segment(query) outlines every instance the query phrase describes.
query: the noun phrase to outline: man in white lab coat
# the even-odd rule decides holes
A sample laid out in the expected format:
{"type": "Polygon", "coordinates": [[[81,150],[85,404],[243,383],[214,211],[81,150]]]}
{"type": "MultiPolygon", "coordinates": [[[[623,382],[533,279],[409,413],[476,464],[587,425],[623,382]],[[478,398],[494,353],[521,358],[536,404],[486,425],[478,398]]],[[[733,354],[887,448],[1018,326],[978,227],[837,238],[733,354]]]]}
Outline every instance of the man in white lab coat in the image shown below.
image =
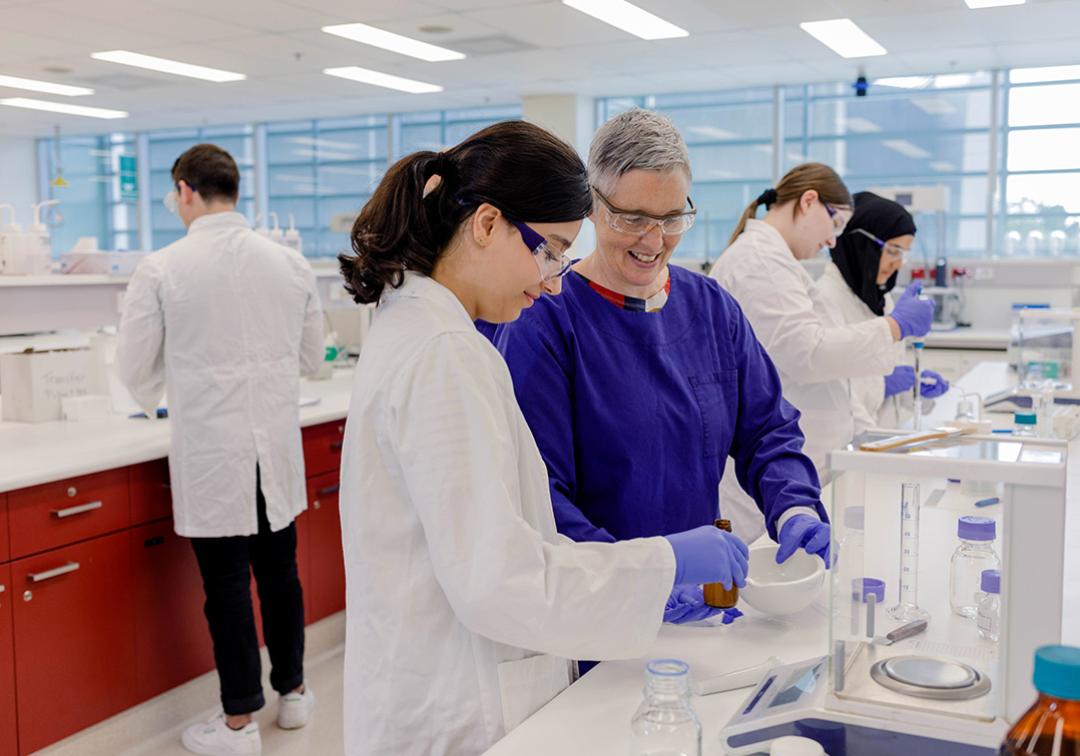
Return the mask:
{"type": "Polygon", "coordinates": [[[224,715],[185,730],[182,743],[191,752],[203,754],[257,754],[262,750],[258,726],[250,715],[264,705],[258,646],[249,585],[253,571],[260,595],[264,632],[272,664],[271,684],[281,695],[278,725],[290,729],[306,725],[315,699],[303,682],[304,623],[301,585],[297,573],[295,517],[307,507],[299,418],[299,376],[316,372],[323,355],[323,316],[311,266],[301,255],[253,232],[236,208],[240,177],[234,158],[217,146],[202,143],[183,153],[172,168],[173,190],[165,205],[178,214],[189,231],[184,238],[149,256],[137,269],[128,286],[119,332],[117,367],[122,380],[151,419],[166,388],[171,426],[170,471],[176,533],[191,538],[206,590],[205,612],[214,644],[224,715]]]}

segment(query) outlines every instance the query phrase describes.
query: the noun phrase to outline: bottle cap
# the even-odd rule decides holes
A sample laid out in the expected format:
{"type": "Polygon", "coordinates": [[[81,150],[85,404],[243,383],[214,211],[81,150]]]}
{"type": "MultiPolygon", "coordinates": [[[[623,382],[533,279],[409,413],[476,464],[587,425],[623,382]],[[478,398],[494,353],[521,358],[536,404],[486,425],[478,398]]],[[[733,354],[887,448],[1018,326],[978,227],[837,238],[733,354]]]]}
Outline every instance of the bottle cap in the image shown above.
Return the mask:
{"type": "Polygon", "coordinates": [[[988,569],[981,572],[981,591],[992,594],[1000,594],[1000,571],[996,569],[988,569]]]}
{"type": "Polygon", "coordinates": [[[1034,685],[1039,692],[1051,696],[1080,702],[1080,648],[1061,645],[1048,645],[1036,650],[1034,665],[1034,685]]]}
{"type": "Polygon", "coordinates": [[[976,516],[961,516],[958,522],[958,537],[963,540],[972,541],[993,541],[996,536],[996,523],[992,518],[976,516]]]}
{"type": "Polygon", "coordinates": [[[879,604],[884,601],[885,593],[885,581],[873,578],[856,578],[852,580],[852,598],[861,602],[866,603],[869,596],[874,595],[879,604]]]}
{"type": "Polygon", "coordinates": [[[1014,413],[1014,423],[1020,425],[1037,425],[1037,415],[1033,412],[1018,412],[1020,411],[1014,413]]]}
{"type": "Polygon", "coordinates": [[[862,506],[851,506],[844,510],[844,525],[846,529],[861,530],[865,530],[865,508],[862,506]]]}

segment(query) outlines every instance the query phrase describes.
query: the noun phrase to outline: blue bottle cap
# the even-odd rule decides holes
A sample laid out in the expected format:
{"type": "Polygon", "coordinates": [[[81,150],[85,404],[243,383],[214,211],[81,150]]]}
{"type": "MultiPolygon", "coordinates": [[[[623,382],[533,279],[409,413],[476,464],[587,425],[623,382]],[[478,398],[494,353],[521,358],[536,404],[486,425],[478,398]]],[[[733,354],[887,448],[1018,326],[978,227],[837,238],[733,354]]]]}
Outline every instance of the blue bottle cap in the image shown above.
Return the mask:
{"type": "Polygon", "coordinates": [[[856,578],[852,580],[852,599],[866,603],[869,595],[875,595],[877,603],[883,603],[885,596],[885,581],[873,578],[856,578]]]}
{"type": "Polygon", "coordinates": [[[961,516],[958,522],[958,537],[963,540],[972,541],[993,541],[996,536],[996,522],[991,518],[976,516],[961,516]]]}
{"type": "Polygon", "coordinates": [[[1036,650],[1034,665],[1034,685],[1039,692],[1046,695],[1067,700],[1080,701],[1080,648],[1061,645],[1047,645],[1036,650]]]}
{"type": "Polygon", "coordinates": [[[996,569],[988,569],[981,572],[981,591],[992,594],[1000,594],[1000,571],[996,569]]]}

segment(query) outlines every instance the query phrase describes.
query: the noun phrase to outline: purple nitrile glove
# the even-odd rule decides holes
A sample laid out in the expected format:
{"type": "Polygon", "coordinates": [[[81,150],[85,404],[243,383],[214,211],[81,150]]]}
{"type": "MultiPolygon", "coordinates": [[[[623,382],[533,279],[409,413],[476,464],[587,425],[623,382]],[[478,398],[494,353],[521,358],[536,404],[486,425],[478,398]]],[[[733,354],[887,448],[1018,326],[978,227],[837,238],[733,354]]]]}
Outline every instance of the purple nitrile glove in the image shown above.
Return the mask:
{"type": "Polygon", "coordinates": [[[722,609],[709,606],[704,602],[703,590],[701,586],[684,585],[675,587],[670,594],[665,608],[664,617],[664,623],[679,624],[698,621],[707,619],[723,611],[722,609]]]}
{"type": "Polygon", "coordinates": [[[676,573],[674,585],[700,585],[706,583],[722,583],[727,588],[744,586],[747,572],[749,551],[747,545],[735,535],[711,525],[706,525],[686,531],[665,536],[672,547],[676,562],[676,573]]]}
{"type": "Polygon", "coordinates": [[[945,378],[935,371],[929,370],[924,370],[921,372],[920,387],[920,396],[929,399],[933,399],[941,396],[949,390],[950,384],[945,378]]]}
{"type": "Polygon", "coordinates": [[[911,391],[914,386],[915,378],[914,367],[909,365],[900,365],[890,374],[884,377],[885,387],[885,397],[887,398],[907,391],[911,391]]]}
{"type": "Polygon", "coordinates": [[[792,556],[797,549],[802,548],[808,553],[816,555],[822,558],[827,569],[830,567],[830,551],[831,529],[829,524],[809,515],[800,514],[792,517],[784,525],[779,534],[779,548],[776,555],[776,563],[782,563],[792,556]]]}
{"type": "Polygon", "coordinates": [[[934,312],[934,301],[919,299],[923,285],[919,282],[911,283],[898,300],[890,315],[898,325],[902,339],[913,336],[923,336],[930,331],[932,325],[934,312]]]}

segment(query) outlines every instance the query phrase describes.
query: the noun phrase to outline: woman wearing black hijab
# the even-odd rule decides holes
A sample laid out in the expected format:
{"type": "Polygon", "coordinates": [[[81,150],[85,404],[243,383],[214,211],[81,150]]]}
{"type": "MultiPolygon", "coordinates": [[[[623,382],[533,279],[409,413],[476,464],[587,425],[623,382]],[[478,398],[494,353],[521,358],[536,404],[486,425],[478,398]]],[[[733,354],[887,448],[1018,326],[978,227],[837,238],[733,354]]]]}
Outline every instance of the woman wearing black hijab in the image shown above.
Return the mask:
{"type": "MultiPolygon", "coordinates": [[[[893,303],[888,294],[895,286],[898,272],[915,239],[916,227],[912,216],[899,204],[869,192],[859,192],[854,197],[854,214],[831,252],[831,260],[817,284],[822,295],[838,319],[847,324],[853,324],[884,315],[891,310],[893,303]]],[[[851,392],[857,433],[869,427],[896,427],[899,423],[902,406],[910,411],[910,397],[915,378],[913,367],[906,364],[903,343],[897,343],[896,348],[896,369],[888,376],[852,379],[851,392]]],[[[934,371],[922,370],[921,395],[929,399],[948,391],[948,382],[934,371]]]]}

